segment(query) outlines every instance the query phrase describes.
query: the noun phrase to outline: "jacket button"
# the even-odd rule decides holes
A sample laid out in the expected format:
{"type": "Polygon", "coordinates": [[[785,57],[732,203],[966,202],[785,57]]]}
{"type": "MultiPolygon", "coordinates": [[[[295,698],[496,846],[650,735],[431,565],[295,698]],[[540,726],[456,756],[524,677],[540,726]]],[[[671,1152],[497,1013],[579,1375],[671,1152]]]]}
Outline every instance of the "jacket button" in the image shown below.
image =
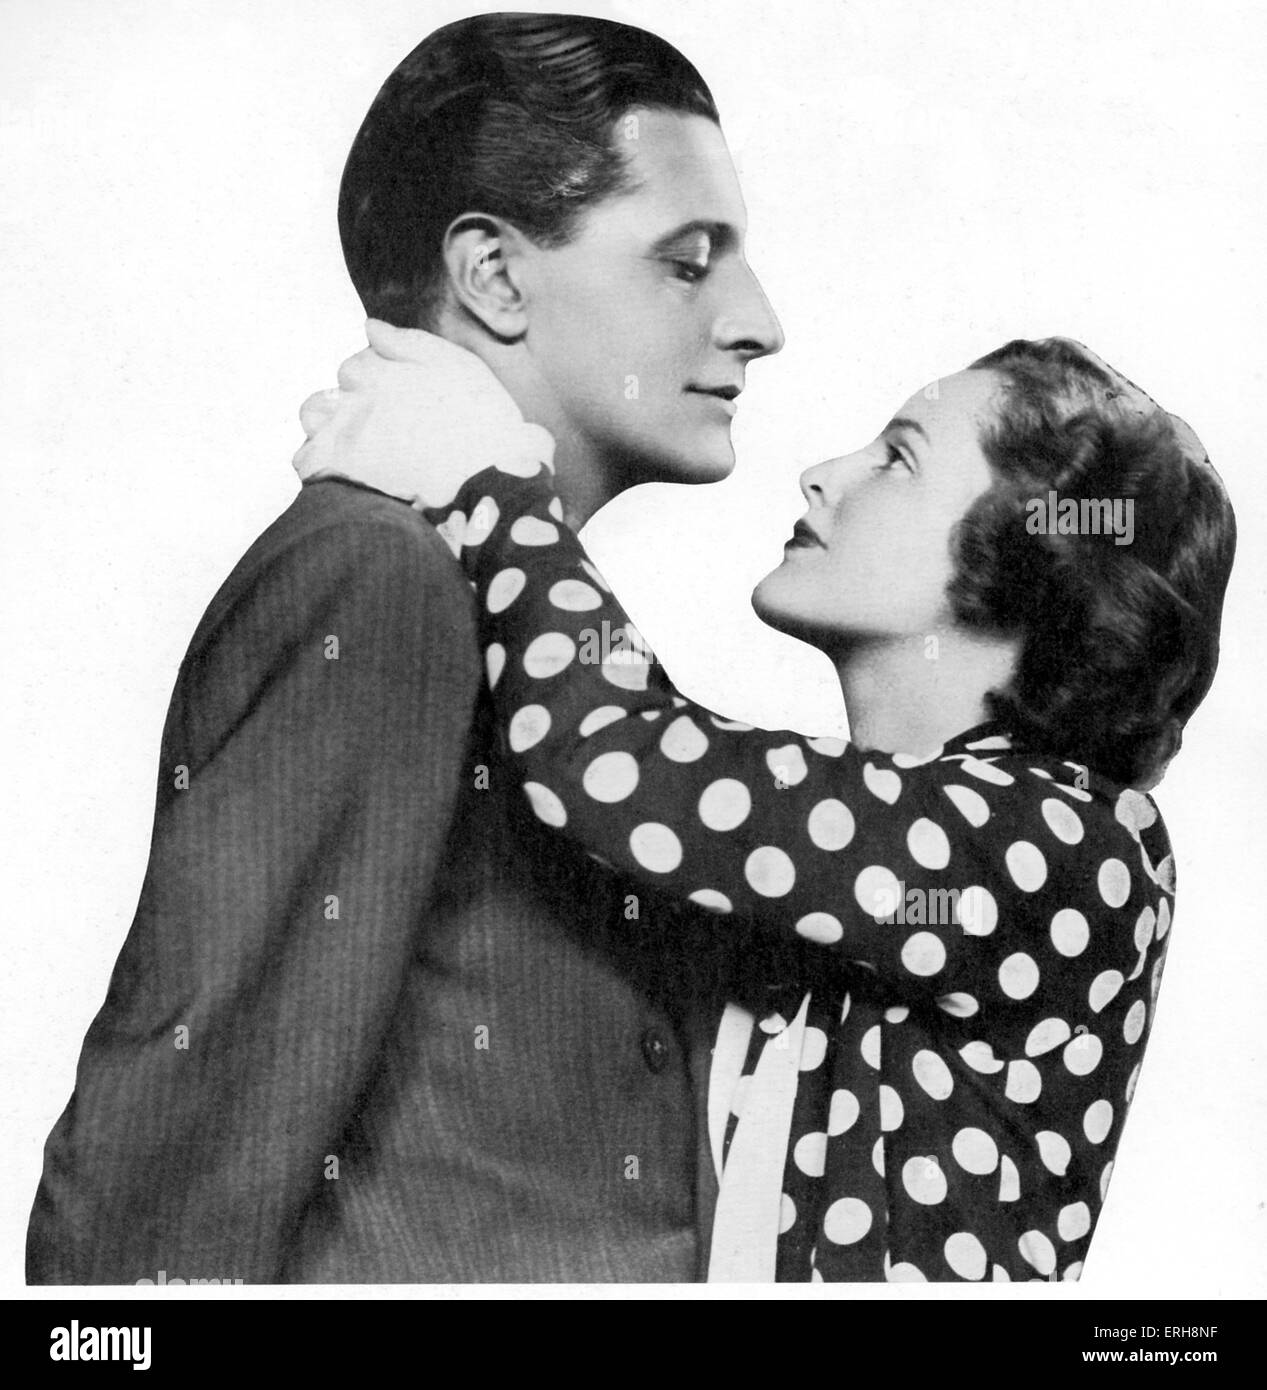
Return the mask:
{"type": "Polygon", "coordinates": [[[645,1060],[651,1072],[658,1073],[663,1071],[668,1062],[670,1049],[667,1041],[659,1030],[652,1028],[645,1031],[641,1039],[641,1049],[645,1060]]]}

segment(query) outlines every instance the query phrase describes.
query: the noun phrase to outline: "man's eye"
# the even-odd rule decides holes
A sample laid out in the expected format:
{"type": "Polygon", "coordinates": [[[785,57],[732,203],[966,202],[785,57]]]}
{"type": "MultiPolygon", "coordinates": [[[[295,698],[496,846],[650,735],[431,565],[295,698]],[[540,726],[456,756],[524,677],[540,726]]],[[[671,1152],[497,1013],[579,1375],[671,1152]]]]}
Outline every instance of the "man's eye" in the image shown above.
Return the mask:
{"type": "Polygon", "coordinates": [[[675,277],[693,283],[702,280],[708,272],[709,266],[707,262],[702,263],[688,260],[674,259],[670,261],[675,277]]]}

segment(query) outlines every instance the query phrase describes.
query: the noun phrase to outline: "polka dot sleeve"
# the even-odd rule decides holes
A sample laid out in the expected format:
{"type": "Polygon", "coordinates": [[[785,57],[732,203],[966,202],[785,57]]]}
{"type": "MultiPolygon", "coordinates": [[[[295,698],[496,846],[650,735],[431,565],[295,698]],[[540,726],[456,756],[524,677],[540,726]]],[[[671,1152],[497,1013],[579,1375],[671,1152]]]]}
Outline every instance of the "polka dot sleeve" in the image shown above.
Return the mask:
{"type": "Polygon", "coordinates": [[[1138,933],[1124,915],[1142,888],[1138,832],[1117,809],[1116,793],[1069,763],[1025,757],[991,729],[976,730],[925,759],[865,752],[840,741],[756,730],[713,714],[679,695],[566,525],[547,475],[516,480],[490,470],[468,483],[448,524],[481,602],[487,670],[507,754],[538,819],[618,870],[721,914],[742,913],[769,931],[817,943],[831,961],[860,963],[903,988],[975,1001],[986,981],[1003,1003],[1027,1001],[1039,987],[1042,966],[1028,926],[1038,905],[1053,904],[1048,950],[1066,976],[1070,945],[1087,930],[1087,912],[1109,912],[1113,921],[1094,963],[1105,977],[1125,978],[1136,965],[1138,933]]]}

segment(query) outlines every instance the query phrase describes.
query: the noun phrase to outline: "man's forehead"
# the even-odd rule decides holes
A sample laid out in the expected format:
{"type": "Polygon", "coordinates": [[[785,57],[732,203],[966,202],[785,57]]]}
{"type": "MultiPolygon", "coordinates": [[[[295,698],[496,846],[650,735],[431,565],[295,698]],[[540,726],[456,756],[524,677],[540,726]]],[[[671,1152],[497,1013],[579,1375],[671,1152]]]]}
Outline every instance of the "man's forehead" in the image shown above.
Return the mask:
{"type": "Polygon", "coordinates": [[[636,108],[617,120],[613,133],[614,142],[624,155],[632,187],[621,201],[648,221],[647,230],[658,237],[686,224],[725,224],[741,234],[746,226],[746,211],[733,162],[719,126],[705,116],[636,108]]]}

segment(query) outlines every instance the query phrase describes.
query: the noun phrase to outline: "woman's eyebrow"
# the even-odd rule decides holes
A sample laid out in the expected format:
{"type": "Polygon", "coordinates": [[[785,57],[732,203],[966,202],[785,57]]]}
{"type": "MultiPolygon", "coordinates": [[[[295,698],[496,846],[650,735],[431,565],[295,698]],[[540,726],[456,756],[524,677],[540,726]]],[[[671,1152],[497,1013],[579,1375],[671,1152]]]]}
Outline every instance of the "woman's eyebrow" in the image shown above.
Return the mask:
{"type": "Polygon", "coordinates": [[[927,442],[928,436],[923,426],[917,421],[907,417],[893,417],[885,427],[885,431],[903,428],[918,432],[927,442]]]}

